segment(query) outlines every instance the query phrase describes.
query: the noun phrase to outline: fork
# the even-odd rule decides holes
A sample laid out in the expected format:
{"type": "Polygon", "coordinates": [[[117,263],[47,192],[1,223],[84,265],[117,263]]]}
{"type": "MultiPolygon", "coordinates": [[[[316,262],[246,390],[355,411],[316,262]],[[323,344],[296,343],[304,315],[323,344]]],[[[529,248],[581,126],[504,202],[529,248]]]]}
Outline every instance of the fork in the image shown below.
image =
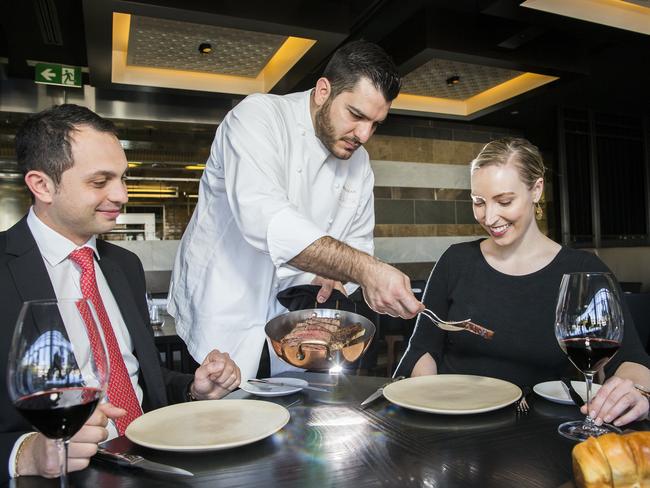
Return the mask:
{"type": "Polygon", "coordinates": [[[517,402],[516,409],[517,413],[525,414],[529,411],[530,407],[527,401],[527,397],[531,392],[531,388],[527,386],[523,388],[521,398],[517,402]]]}
{"type": "Polygon", "coordinates": [[[451,331],[458,331],[466,329],[461,324],[466,324],[472,320],[470,318],[460,321],[446,321],[439,318],[432,310],[426,308],[420,313],[430,320],[441,329],[451,331]]]}
{"type": "Polygon", "coordinates": [[[431,321],[438,327],[444,330],[451,331],[461,331],[465,330],[474,334],[478,335],[483,338],[489,340],[494,336],[494,331],[481,326],[475,323],[471,322],[471,319],[467,319],[460,321],[446,321],[441,319],[431,310],[426,308],[420,313],[431,321]]]}

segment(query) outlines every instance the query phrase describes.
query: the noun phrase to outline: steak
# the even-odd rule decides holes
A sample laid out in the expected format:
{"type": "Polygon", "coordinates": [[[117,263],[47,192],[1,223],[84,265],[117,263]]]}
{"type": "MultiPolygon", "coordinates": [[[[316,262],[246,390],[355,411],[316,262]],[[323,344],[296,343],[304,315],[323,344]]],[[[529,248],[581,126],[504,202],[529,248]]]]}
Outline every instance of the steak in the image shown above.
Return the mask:
{"type": "Polygon", "coordinates": [[[340,319],[333,318],[311,317],[305,321],[298,323],[292,331],[283,337],[280,341],[283,347],[296,347],[305,342],[319,342],[315,344],[305,344],[305,348],[315,350],[324,349],[328,347],[332,350],[342,349],[353,340],[363,336],[364,330],[360,323],[356,323],[346,326],[341,326],[340,319]]]}

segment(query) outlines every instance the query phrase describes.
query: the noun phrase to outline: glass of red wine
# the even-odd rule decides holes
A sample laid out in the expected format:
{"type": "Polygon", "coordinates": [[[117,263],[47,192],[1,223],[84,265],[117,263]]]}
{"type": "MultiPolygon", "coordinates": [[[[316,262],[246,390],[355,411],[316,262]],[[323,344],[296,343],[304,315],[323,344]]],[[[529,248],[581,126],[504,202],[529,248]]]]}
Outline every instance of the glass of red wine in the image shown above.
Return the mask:
{"type": "MultiPolygon", "coordinates": [[[[590,406],[592,384],[595,375],[617,352],[623,340],[624,322],[619,291],[614,275],[610,273],[581,272],[566,274],[562,277],[556,310],[555,334],[561,348],[574,366],[585,375],[587,398],[586,404],[590,406]]],[[[568,438],[580,441],[610,432],[622,432],[617,427],[607,424],[597,425],[588,414],[585,420],[565,422],[559,426],[558,432],[568,438]]]]}
{"type": "Polygon", "coordinates": [[[64,300],[37,300],[24,303],[18,317],[9,354],[7,386],[11,401],[24,418],[37,430],[45,436],[56,441],[59,449],[61,466],[60,487],[68,487],[67,472],[68,445],[70,440],[81,428],[90,417],[106,391],[109,369],[106,350],[95,312],[90,301],[83,299],[64,300]]]}

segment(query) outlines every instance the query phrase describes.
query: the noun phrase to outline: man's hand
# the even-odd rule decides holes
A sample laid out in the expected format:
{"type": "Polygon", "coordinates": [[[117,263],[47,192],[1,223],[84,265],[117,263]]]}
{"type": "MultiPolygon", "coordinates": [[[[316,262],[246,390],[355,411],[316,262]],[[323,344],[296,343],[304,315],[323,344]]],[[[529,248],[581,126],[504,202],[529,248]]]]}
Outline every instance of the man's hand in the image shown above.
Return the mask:
{"type": "Polygon", "coordinates": [[[240,369],[227,353],[222,353],[214,348],[206,357],[199,368],[195,372],[194,380],[191,386],[191,392],[193,397],[200,400],[209,399],[217,399],[221,398],[238,387],[240,383],[241,377],[240,369]]]}
{"type": "Polygon", "coordinates": [[[378,260],[371,255],[353,248],[348,245],[329,236],[324,236],[311,244],[288,263],[293,266],[302,270],[311,272],[317,275],[360,284],[363,288],[365,298],[369,306],[378,313],[383,313],[408,319],[413,317],[425,308],[414,296],[411,290],[409,278],[395,268],[378,260]]]}
{"type": "Polygon", "coordinates": [[[331,294],[334,289],[338,290],[346,296],[348,296],[347,292],[341,282],[335,280],[324,278],[320,276],[317,276],[313,279],[311,284],[316,285],[320,285],[321,287],[317,296],[317,301],[322,304],[328,300],[331,294]]]}
{"type": "MultiPolygon", "coordinates": [[[[70,441],[68,449],[68,472],[78,471],[84,469],[88,466],[91,457],[97,453],[98,444],[106,440],[108,436],[107,424],[109,419],[116,419],[126,414],[125,410],[114,406],[109,403],[105,403],[98,406],[91,417],[70,441]]],[[[60,453],[55,441],[47,438],[40,433],[25,441],[29,443],[22,452],[18,462],[18,475],[36,475],[48,478],[58,477],[60,473],[60,453]]]]}
{"type": "MultiPolygon", "coordinates": [[[[639,392],[634,386],[632,380],[628,379],[623,379],[615,375],[605,382],[594,397],[591,399],[589,416],[599,425],[604,422],[609,423],[613,422],[614,426],[622,426],[634,421],[642,419],[648,415],[649,407],[648,399],[639,392]]],[[[583,414],[587,414],[587,407],[585,404],[581,409],[583,414]]]]}
{"type": "Polygon", "coordinates": [[[414,297],[408,276],[388,264],[375,260],[363,273],[362,285],[365,299],[371,309],[379,313],[384,313],[394,317],[399,316],[405,319],[411,319],[426,307],[414,297]]]}

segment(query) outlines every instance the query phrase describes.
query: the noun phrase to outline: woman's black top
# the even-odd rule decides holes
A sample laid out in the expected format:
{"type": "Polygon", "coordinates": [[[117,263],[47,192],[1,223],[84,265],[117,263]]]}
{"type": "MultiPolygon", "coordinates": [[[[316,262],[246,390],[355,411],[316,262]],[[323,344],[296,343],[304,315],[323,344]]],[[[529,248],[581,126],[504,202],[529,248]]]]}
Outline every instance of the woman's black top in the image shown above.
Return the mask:
{"type": "MultiPolygon", "coordinates": [[[[531,274],[520,276],[507,275],[492,268],[485,259],[480,249],[482,239],[451,246],[441,257],[429,277],[423,299],[424,304],[441,318],[450,321],[468,319],[496,332],[491,341],[467,332],[445,332],[423,316],[419,316],[407,350],[399,365],[395,374],[408,376],[421,356],[428,352],[436,362],[439,373],[472,374],[499,378],[521,385],[532,385],[544,381],[557,379],[568,373],[576,373],[559,346],[554,333],[555,311],[560,282],[564,273],[584,271],[610,271],[593,253],[563,247],[547,266],[531,274]]],[[[628,309],[624,302],[624,336],[622,346],[605,368],[606,376],[611,376],[622,362],[629,361],[650,367],[650,359],[642,347],[628,309]]]]}

